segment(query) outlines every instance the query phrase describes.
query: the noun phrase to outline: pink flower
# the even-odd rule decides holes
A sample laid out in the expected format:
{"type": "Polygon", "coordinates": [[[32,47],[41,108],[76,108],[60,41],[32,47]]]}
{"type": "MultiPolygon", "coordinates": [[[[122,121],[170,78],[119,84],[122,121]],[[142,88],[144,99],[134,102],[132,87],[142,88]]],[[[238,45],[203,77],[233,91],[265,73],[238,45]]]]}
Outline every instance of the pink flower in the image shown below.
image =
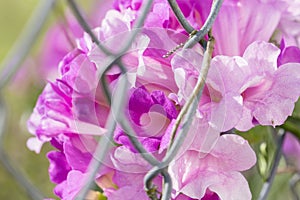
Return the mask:
{"type": "MultiPolygon", "coordinates": [[[[108,107],[104,102],[104,98],[99,96],[96,102],[94,95],[98,83],[95,75],[96,67],[89,61],[84,53],[78,50],[74,50],[64,58],[60,65],[61,79],[57,79],[54,83],[48,83],[39,98],[32,114],[28,122],[28,126],[29,130],[32,134],[37,136],[39,141],[42,142],[50,141],[52,137],[55,137],[61,134],[79,133],[83,134],[102,135],[105,131],[104,127],[105,121],[105,117],[108,113],[108,107]]],[[[39,149],[36,145],[38,141],[31,139],[28,145],[32,145],[31,149],[35,149],[38,153],[39,149]]]]}
{"type": "Polygon", "coordinates": [[[300,2],[297,0],[284,0],[287,5],[287,7],[282,14],[280,22],[278,28],[281,32],[282,36],[288,45],[289,46],[298,46],[299,48],[300,42],[300,30],[298,29],[300,17],[299,6],[300,6],[300,2]]]}
{"type": "MultiPolygon", "coordinates": [[[[241,86],[242,82],[240,78],[242,71],[236,68],[235,60],[228,57],[218,56],[212,60],[210,70],[207,79],[206,85],[203,91],[202,97],[201,97],[198,109],[199,113],[198,118],[202,120],[202,123],[210,123],[210,126],[219,131],[226,131],[234,127],[238,122],[241,116],[242,110],[242,97],[238,91],[241,86]],[[231,66],[226,68],[222,66],[223,64],[231,66]],[[226,75],[231,72],[230,76],[226,75]]],[[[179,103],[184,103],[190,95],[197,81],[202,59],[201,55],[194,51],[186,50],[172,58],[172,65],[175,75],[176,82],[179,88],[178,99],[179,103]]]]}
{"type": "Polygon", "coordinates": [[[251,70],[241,90],[244,101],[243,112],[243,117],[236,127],[240,130],[247,130],[252,127],[257,123],[264,125],[270,125],[274,126],[283,124],[287,117],[292,114],[294,108],[294,104],[298,99],[300,95],[300,63],[287,63],[277,67],[277,60],[280,50],[273,45],[263,42],[256,42],[249,46],[242,57],[247,61],[249,70],[251,70]]]}
{"type": "Polygon", "coordinates": [[[283,147],[283,152],[285,157],[288,164],[292,166],[295,166],[298,171],[300,170],[300,146],[299,139],[294,136],[290,133],[287,133],[284,140],[283,147]]]}
{"type": "MultiPolygon", "coordinates": [[[[55,193],[63,199],[73,198],[78,192],[81,186],[71,182],[80,179],[84,179],[94,148],[94,140],[90,135],[102,135],[106,132],[104,128],[109,108],[98,85],[99,79],[103,71],[106,55],[100,52],[89,36],[85,34],[83,38],[77,40],[77,48],[64,57],[59,66],[60,77],[53,82],[48,84],[39,99],[28,124],[31,131],[37,138],[31,139],[30,148],[37,150],[35,143],[51,141],[53,146],[57,147],[58,151],[49,153],[50,164],[49,173],[52,181],[58,184],[55,189],[55,193]],[[89,141],[90,145],[85,146],[81,140],[89,141]]],[[[122,58],[132,78],[132,95],[128,103],[128,113],[138,135],[145,138],[145,144],[150,148],[157,150],[161,139],[165,132],[169,122],[177,116],[177,110],[174,103],[167,96],[172,92],[177,92],[169,59],[156,58],[157,53],[155,49],[164,53],[158,54],[161,56],[169,49],[162,46],[167,44],[170,49],[176,43],[169,38],[166,30],[160,34],[159,30],[147,29],[140,35],[130,51],[122,58]],[[154,137],[147,138],[153,129],[161,128],[154,137]],[[157,126],[162,118],[167,122],[161,127],[157,126]],[[153,145],[158,140],[158,146],[153,145]]],[[[117,52],[121,38],[118,34],[123,31],[123,36],[127,36],[131,29],[130,24],[126,18],[116,11],[109,11],[101,26],[93,31],[103,43],[111,48],[115,46],[117,52]],[[114,33],[119,40],[114,40],[114,33]]],[[[134,153],[127,148],[130,143],[120,139],[121,136],[116,135],[116,141],[123,145],[117,149],[125,148],[124,153],[116,154],[115,161],[108,167],[113,167],[120,171],[114,172],[117,176],[114,181],[120,188],[113,195],[122,194],[122,187],[129,188],[121,182],[123,177],[133,177],[123,171],[123,167],[117,164],[132,157],[125,157],[134,153]]],[[[112,90],[121,72],[115,67],[107,73],[107,79],[112,90]]],[[[143,177],[150,167],[147,162],[147,167],[142,166],[143,171],[139,177],[140,184],[131,189],[136,189],[137,194],[147,197],[143,189],[143,177]]],[[[130,170],[136,169],[137,159],[127,161],[132,164],[130,170]]],[[[115,187],[103,187],[108,194],[115,187]]],[[[106,172],[100,171],[101,175],[108,176],[106,172]]],[[[144,159],[138,158],[145,163],[144,159]]],[[[100,174],[96,179],[101,178],[100,174]]]]}
{"type": "MultiPolygon", "coordinates": [[[[138,199],[145,200],[149,198],[145,192],[143,180],[147,172],[151,169],[151,165],[141,157],[140,153],[134,153],[124,146],[116,147],[115,150],[111,152],[111,159],[115,170],[114,174],[112,178],[113,182],[117,185],[117,189],[112,189],[104,190],[104,194],[107,194],[108,199],[113,200],[123,199],[125,200],[138,199]]],[[[154,182],[158,187],[158,191],[161,191],[161,177],[157,177],[154,182]]]]}
{"type": "MultiPolygon", "coordinates": [[[[268,41],[270,40],[280,21],[282,12],[283,13],[288,4],[283,0],[251,0],[253,1],[246,0],[225,0],[223,3],[219,13],[213,26],[213,33],[216,40],[214,55],[242,56],[246,48],[252,43],[256,41],[268,41]]],[[[192,12],[194,12],[195,20],[201,27],[205,21],[210,11],[212,0],[206,0],[204,1],[198,1],[194,3],[195,7],[192,12]]]]}
{"type": "Polygon", "coordinates": [[[203,198],[207,190],[214,192],[223,200],[230,199],[239,199],[243,196],[243,199],[251,199],[251,193],[246,180],[240,172],[248,169],[254,165],[256,161],[256,157],[254,152],[246,141],[242,138],[236,135],[222,135],[218,140],[211,152],[205,155],[199,153],[199,151],[193,150],[188,150],[180,157],[172,162],[169,167],[169,172],[173,181],[173,187],[176,192],[176,197],[180,192],[194,199],[199,199],[203,198]]]}
{"type": "MultiPolygon", "coordinates": [[[[227,0],[224,1],[213,27],[216,42],[214,54],[216,55],[241,56],[249,44],[255,41],[269,41],[277,27],[280,21],[282,14],[288,6],[287,0],[265,0],[267,1],[257,0],[250,1],[248,0],[227,0]]],[[[161,27],[180,31],[185,33],[172,12],[166,0],[156,0],[145,22],[145,27],[161,27]]],[[[212,0],[197,1],[193,0],[189,0],[187,1],[178,1],[179,6],[190,23],[195,29],[199,29],[204,23],[210,11],[212,0]]],[[[133,22],[137,17],[138,19],[140,7],[142,0],[129,0],[125,1],[115,1],[115,7],[123,13],[131,13],[133,22]]]]}
{"type": "MultiPolygon", "coordinates": [[[[70,12],[70,10],[67,10],[66,13],[63,13],[65,19],[59,19],[54,25],[50,27],[46,34],[44,38],[40,55],[39,64],[40,67],[39,70],[42,75],[44,79],[47,79],[47,81],[54,81],[58,74],[57,69],[59,63],[63,58],[67,54],[75,48],[76,44],[75,39],[83,37],[84,32],[80,25],[75,18],[70,12]]],[[[91,27],[97,26],[101,21],[104,17],[104,13],[108,10],[112,8],[112,1],[108,1],[102,2],[95,1],[92,9],[88,15],[88,22],[91,27]]]]}
{"type": "Polygon", "coordinates": [[[84,181],[87,177],[87,174],[85,174],[77,170],[72,170],[68,173],[67,178],[64,182],[63,182],[55,187],[54,192],[55,194],[63,200],[69,200],[74,199],[80,190],[84,185],[84,181]]]}
{"type": "MultiPolygon", "coordinates": [[[[273,45],[265,42],[255,42],[246,49],[243,57],[239,57],[217,56],[212,59],[211,64],[203,94],[199,104],[200,117],[207,121],[218,130],[225,131],[234,127],[243,131],[247,130],[257,124],[274,126],[283,124],[287,117],[292,114],[294,104],[297,100],[300,94],[300,63],[287,63],[277,67],[277,60],[280,53],[279,49],[273,45]]],[[[174,56],[172,63],[175,75],[175,79],[179,88],[178,98],[185,101],[192,90],[198,76],[200,64],[195,61],[201,60],[201,55],[186,49],[181,55],[174,56]]]]}
{"type": "MultiPolygon", "coordinates": [[[[88,176],[87,171],[89,164],[91,160],[96,147],[96,141],[93,137],[87,136],[79,136],[75,135],[68,138],[64,141],[59,140],[54,138],[51,142],[53,146],[57,147],[59,151],[52,151],[47,154],[48,158],[50,162],[49,171],[50,180],[57,184],[54,190],[56,195],[63,199],[72,199],[79,192],[81,188],[84,184],[88,176]],[[80,184],[76,183],[80,180],[80,184]]],[[[100,170],[95,178],[96,184],[104,184],[104,180],[99,180],[102,178],[109,175],[114,170],[109,167],[112,166],[109,162],[105,160],[104,163],[105,163],[100,170]]]]}
{"type": "MultiPolygon", "coordinates": [[[[218,55],[241,56],[249,45],[255,41],[269,41],[280,21],[281,14],[286,6],[285,2],[281,1],[267,0],[229,0],[224,2],[215,23],[213,27],[214,32],[214,36],[217,40],[214,54],[218,55]]],[[[212,0],[206,0],[199,3],[200,11],[202,20],[208,16],[209,8],[212,4],[212,0]]]]}
{"type": "MultiPolygon", "coordinates": [[[[248,169],[256,163],[255,154],[247,142],[237,135],[220,135],[221,132],[236,128],[243,131],[249,129],[257,124],[274,126],[282,124],[291,113],[300,94],[300,65],[296,59],[300,49],[282,46],[281,51],[272,44],[257,41],[268,41],[278,24],[285,5],[283,1],[269,0],[265,1],[227,0],[224,4],[214,26],[216,41],[216,50],[196,114],[192,121],[188,136],[168,169],[174,184],[173,199],[243,199],[250,199],[251,195],[247,182],[240,172],[248,169]],[[268,17],[272,14],[273,19],[270,23],[268,17]]],[[[110,108],[98,83],[103,73],[114,98],[119,98],[114,91],[122,72],[115,64],[109,71],[105,72],[107,65],[113,62],[112,58],[100,50],[87,33],[76,41],[76,48],[64,57],[59,66],[59,77],[47,85],[40,97],[28,123],[30,132],[37,137],[29,140],[28,144],[30,148],[38,152],[43,142],[50,141],[57,150],[47,154],[50,161],[49,173],[51,180],[56,183],[55,193],[63,199],[71,199],[75,197],[86,180],[88,166],[95,150],[96,142],[93,136],[102,136],[106,133],[105,126],[110,108]]],[[[188,49],[166,59],[162,58],[165,53],[187,38],[172,13],[166,0],[156,0],[140,33],[130,47],[120,59],[127,70],[127,75],[130,85],[129,98],[125,105],[125,115],[140,141],[148,151],[161,161],[170,142],[172,129],[181,106],[186,102],[197,80],[202,60],[202,52],[197,45],[194,49],[188,49]]],[[[148,199],[143,183],[144,176],[152,166],[137,153],[119,125],[113,135],[117,146],[112,149],[94,180],[103,190],[109,199],[148,199]]],[[[141,0],[120,0],[115,3],[116,10],[108,10],[101,25],[93,30],[99,41],[114,53],[119,52],[122,46],[132,32],[132,25],[140,14],[141,0]]],[[[198,1],[179,1],[185,15],[195,27],[201,26],[208,14],[212,0],[198,1]]],[[[161,192],[162,179],[159,175],[153,182],[158,186],[157,190],[161,192]]]]}
{"type": "Polygon", "coordinates": [[[279,56],[277,61],[278,65],[278,66],[282,65],[286,63],[292,63],[290,62],[300,63],[300,49],[298,47],[294,46],[286,46],[285,42],[286,41],[282,40],[280,46],[281,52],[279,56]]]}
{"type": "MultiPolygon", "coordinates": [[[[174,103],[169,100],[162,91],[154,91],[150,93],[143,87],[138,88],[132,88],[132,93],[129,100],[128,105],[128,118],[140,141],[145,147],[149,152],[157,151],[162,139],[171,120],[177,118],[177,111],[175,107],[174,103]]],[[[122,144],[130,148],[133,152],[137,152],[132,146],[130,141],[127,137],[122,130],[117,130],[114,140],[119,144],[122,144]]]]}

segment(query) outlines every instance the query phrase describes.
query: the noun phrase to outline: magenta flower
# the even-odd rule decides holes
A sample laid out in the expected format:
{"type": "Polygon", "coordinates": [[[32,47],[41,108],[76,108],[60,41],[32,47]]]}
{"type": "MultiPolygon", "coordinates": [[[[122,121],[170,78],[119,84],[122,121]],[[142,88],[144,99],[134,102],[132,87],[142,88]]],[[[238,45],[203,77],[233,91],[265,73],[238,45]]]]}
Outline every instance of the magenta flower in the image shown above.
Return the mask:
{"type": "MultiPolygon", "coordinates": [[[[128,109],[128,119],[130,119],[132,126],[136,132],[138,137],[141,142],[149,152],[157,151],[160,145],[161,140],[164,135],[169,124],[171,120],[177,118],[177,111],[174,104],[167,98],[163,92],[159,91],[154,91],[150,94],[144,87],[139,87],[141,88],[132,89],[132,93],[129,100],[128,109]]],[[[136,152],[132,146],[128,138],[120,129],[116,134],[114,139],[117,143],[122,144],[129,147],[132,151],[136,152]]]]}
{"type": "Polygon", "coordinates": [[[63,200],[69,200],[74,199],[80,190],[84,185],[84,181],[87,177],[87,175],[77,170],[72,170],[68,173],[67,178],[64,182],[63,182],[55,187],[54,192],[55,194],[63,200]]]}
{"type": "Polygon", "coordinates": [[[294,46],[286,46],[285,42],[286,41],[282,40],[280,46],[281,52],[279,56],[277,61],[278,65],[278,66],[282,65],[286,63],[290,63],[294,62],[296,63],[300,63],[300,49],[298,47],[294,46]]]}
{"type": "MultiPolygon", "coordinates": [[[[93,154],[95,150],[97,144],[94,138],[90,136],[80,136],[77,135],[69,137],[66,141],[61,141],[54,139],[52,141],[53,146],[57,147],[59,151],[53,151],[47,154],[50,162],[49,171],[50,180],[58,185],[53,189],[56,195],[63,199],[73,199],[74,196],[77,195],[81,188],[85,183],[87,176],[87,170],[93,154]],[[76,183],[80,180],[80,184],[76,183]]],[[[95,179],[95,182],[100,185],[104,183],[103,177],[107,176],[114,171],[110,168],[109,162],[104,161],[107,165],[103,166],[95,179]]]]}
{"type": "MultiPolygon", "coordinates": [[[[28,127],[30,132],[38,137],[39,141],[42,142],[50,141],[50,139],[64,133],[65,134],[75,133],[100,135],[104,133],[105,129],[103,128],[105,121],[103,117],[108,114],[108,106],[104,104],[104,97],[99,97],[99,101],[92,100],[97,84],[96,78],[95,76],[96,68],[92,63],[88,61],[84,53],[78,50],[74,50],[64,58],[60,65],[61,79],[57,79],[54,83],[48,83],[38,100],[33,112],[28,122],[28,127]]],[[[39,151],[35,143],[40,143],[35,139],[30,139],[27,145],[34,144],[29,148],[39,151]]]]}
{"type": "MultiPolygon", "coordinates": [[[[114,174],[112,178],[113,182],[116,184],[117,188],[109,188],[103,192],[107,195],[108,199],[115,200],[121,199],[128,200],[135,199],[135,198],[139,199],[144,200],[148,199],[148,197],[144,190],[144,186],[143,181],[145,174],[151,169],[151,165],[141,157],[140,153],[134,153],[124,146],[117,147],[112,153],[111,151],[111,159],[115,170],[114,174]]],[[[161,178],[159,177],[155,179],[154,183],[160,186],[161,184],[161,178]]],[[[159,186],[158,191],[161,191],[161,188],[159,186]]]]}
{"type": "Polygon", "coordinates": [[[285,157],[288,164],[295,167],[299,172],[300,168],[300,146],[299,139],[294,136],[290,133],[287,133],[284,140],[283,147],[283,152],[285,157]]]}
{"type": "Polygon", "coordinates": [[[68,173],[71,169],[67,162],[66,158],[63,152],[54,151],[50,151],[47,155],[48,158],[50,163],[49,168],[49,170],[50,180],[54,183],[58,184],[66,180],[68,173]]]}

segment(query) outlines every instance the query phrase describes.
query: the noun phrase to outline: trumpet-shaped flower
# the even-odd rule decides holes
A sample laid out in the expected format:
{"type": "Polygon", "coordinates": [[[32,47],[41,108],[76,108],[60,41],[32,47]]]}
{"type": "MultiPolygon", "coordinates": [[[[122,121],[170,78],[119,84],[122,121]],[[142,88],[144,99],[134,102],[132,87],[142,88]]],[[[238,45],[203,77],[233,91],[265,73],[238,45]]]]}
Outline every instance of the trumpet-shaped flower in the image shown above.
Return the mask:
{"type": "Polygon", "coordinates": [[[207,190],[216,193],[221,200],[234,199],[251,199],[251,194],[247,182],[240,172],[250,168],[256,163],[256,157],[254,152],[246,141],[242,138],[236,135],[222,135],[218,140],[212,151],[204,156],[195,150],[188,150],[180,157],[172,162],[169,167],[169,172],[172,178],[176,195],[182,193],[193,199],[199,199],[203,198],[207,190]]]}
{"type": "MultiPolygon", "coordinates": [[[[274,126],[282,124],[293,111],[294,105],[300,94],[300,63],[286,63],[277,67],[277,62],[280,50],[273,45],[265,42],[256,42],[248,46],[242,58],[238,56],[233,57],[223,56],[217,56],[212,59],[211,64],[202,98],[199,105],[199,110],[202,116],[221,131],[225,131],[235,127],[240,130],[247,130],[257,124],[274,126]]],[[[199,73],[199,63],[194,62],[195,57],[201,59],[201,55],[196,55],[187,50],[183,55],[173,57],[172,64],[179,89],[178,97],[182,99],[186,99],[194,86],[199,73]]]]}
{"type": "Polygon", "coordinates": [[[283,124],[287,117],[292,114],[294,108],[294,104],[298,99],[300,95],[300,63],[286,63],[280,66],[277,66],[277,60],[280,50],[276,47],[274,45],[263,42],[256,42],[249,46],[242,57],[247,61],[250,72],[247,80],[241,88],[241,93],[243,97],[244,104],[243,109],[243,117],[236,127],[241,130],[246,130],[252,127],[257,123],[264,125],[270,125],[274,126],[283,124]]]}

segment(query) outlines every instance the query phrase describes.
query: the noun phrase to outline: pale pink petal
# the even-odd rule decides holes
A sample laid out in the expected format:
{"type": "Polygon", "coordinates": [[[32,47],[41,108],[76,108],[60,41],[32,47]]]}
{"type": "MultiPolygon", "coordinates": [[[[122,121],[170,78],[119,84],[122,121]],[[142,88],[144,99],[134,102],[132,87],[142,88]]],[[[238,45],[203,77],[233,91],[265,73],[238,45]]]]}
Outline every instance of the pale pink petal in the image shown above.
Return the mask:
{"type": "Polygon", "coordinates": [[[148,172],[146,171],[150,169],[150,166],[148,162],[144,160],[140,154],[138,153],[134,153],[124,146],[119,146],[121,147],[116,148],[114,152],[112,152],[111,157],[112,162],[116,168],[117,169],[124,172],[131,173],[143,173],[148,172]]]}
{"type": "Polygon", "coordinates": [[[280,53],[280,51],[275,45],[265,42],[255,42],[250,45],[247,48],[244,53],[243,58],[248,62],[250,69],[254,75],[266,75],[274,73],[277,69],[277,59],[280,53]]]}
{"type": "Polygon", "coordinates": [[[223,200],[231,200],[235,199],[244,200],[251,200],[252,196],[247,180],[243,177],[241,173],[237,172],[232,172],[222,176],[218,176],[218,180],[216,180],[217,183],[210,185],[209,188],[212,191],[218,194],[219,198],[223,200]]]}
{"type": "Polygon", "coordinates": [[[118,200],[122,199],[123,200],[132,200],[134,199],[145,200],[149,199],[145,191],[142,187],[142,185],[140,188],[131,186],[124,186],[108,195],[108,199],[111,200],[118,200]]]}
{"type": "Polygon", "coordinates": [[[42,141],[40,140],[36,137],[30,137],[27,141],[27,143],[26,144],[28,149],[32,151],[35,151],[35,153],[40,153],[41,149],[43,145],[46,141],[42,141]]]}
{"type": "Polygon", "coordinates": [[[202,55],[195,51],[195,50],[188,49],[179,52],[172,58],[171,63],[175,76],[175,80],[177,85],[179,89],[178,96],[179,94],[179,101],[183,101],[182,100],[186,101],[190,95],[197,81],[198,75],[201,67],[202,59],[202,55]]]}
{"type": "MultiPolygon", "coordinates": [[[[186,153],[184,154],[176,160],[172,161],[169,166],[169,172],[173,182],[173,188],[176,190],[177,194],[181,192],[191,197],[192,198],[200,198],[205,195],[206,187],[209,186],[205,182],[205,177],[201,175],[201,180],[198,176],[198,169],[200,166],[200,158],[199,160],[197,151],[186,151],[186,153]]],[[[208,176],[211,174],[207,174],[208,176]]]]}
{"type": "Polygon", "coordinates": [[[217,158],[228,158],[220,161],[223,163],[219,163],[222,169],[222,170],[227,171],[231,170],[234,171],[243,171],[248,169],[253,166],[256,162],[256,155],[248,143],[248,141],[237,135],[229,134],[228,135],[224,135],[219,138],[214,148],[210,153],[213,156],[217,158]]]}
{"type": "MultiPolygon", "coordinates": [[[[282,11],[285,7],[279,1],[275,2],[274,1],[246,0],[235,1],[224,1],[213,27],[214,32],[214,36],[216,39],[216,48],[214,53],[217,55],[227,55],[231,56],[236,55],[241,56],[247,47],[249,45],[253,42],[258,40],[265,41],[269,41],[277,26],[280,20],[282,11]]],[[[201,25],[204,22],[208,15],[212,4],[212,0],[203,0],[196,4],[196,8],[199,13],[197,13],[200,17],[197,22],[201,25]]]]}
{"type": "Polygon", "coordinates": [[[299,97],[300,93],[300,64],[298,63],[286,63],[288,64],[281,65],[278,69],[275,74],[273,88],[272,86],[273,91],[279,94],[283,97],[290,99],[293,101],[297,101],[299,97]]]}
{"type": "Polygon", "coordinates": [[[221,135],[211,151],[205,154],[201,153],[201,151],[193,150],[188,150],[175,160],[170,163],[169,168],[169,172],[173,181],[173,185],[177,195],[181,192],[192,198],[198,199],[202,198],[208,189],[213,192],[217,193],[222,199],[235,199],[240,193],[238,188],[241,188],[241,190],[245,195],[245,199],[251,199],[251,193],[247,181],[242,176],[239,171],[246,170],[253,166],[256,161],[256,155],[246,140],[239,136],[235,135],[221,135]],[[239,187],[233,190],[225,190],[232,187],[233,187],[239,187]],[[228,183],[226,179],[230,180],[228,183]]]}
{"type": "Polygon", "coordinates": [[[211,100],[211,102],[200,106],[200,110],[209,115],[206,117],[210,122],[212,126],[221,131],[226,131],[232,128],[237,124],[240,119],[242,115],[243,101],[242,97],[239,92],[242,87],[244,83],[249,77],[249,70],[247,67],[247,62],[243,58],[237,57],[217,56],[212,59],[211,66],[206,82],[208,90],[207,94],[211,100]],[[203,111],[204,108],[207,111],[203,111]]]}
{"type": "Polygon", "coordinates": [[[282,65],[274,74],[273,84],[271,88],[265,92],[264,96],[262,96],[260,101],[256,103],[255,107],[253,111],[253,116],[257,119],[260,124],[265,125],[272,125],[274,126],[283,124],[287,117],[292,114],[294,108],[294,104],[298,99],[300,95],[300,64],[292,63],[282,65]]]}
{"type": "Polygon", "coordinates": [[[243,113],[241,118],[237,125],[236,124],[235,128],[241,131],[246,131],[253,127],[255,125],[252,122],[253,116],[251,110],[244,106],[243,109],[243,113]]]}
{"type": "Polygon", "coordinates": [[[247,80],[250,74],[250,68],[249,70],[247,61],[240,57],[217,56],[212,59],[211,63],[211,67],[208,74],[207,81],[207,85],[217,91],[223,94],[229,91],[238,92],[244,83],[246,78],[246,80],[247,80]]]}
{"type": "Polygon", "coordinates": [[[220,132],[216,129],[211,126],[207,123],[202,123],[204,122],[196,118],[194,123],[193,123],[189,133],[189,138],[187,138],[182,148],[182,149],[187,150],[187,149],[192,150],[194,150],[204,154],[209,153],[214,147],[220,135],[220,132]],[[183,148],[185,144],[186,146],[187,147],[183,148]]]}
{"type": "Polygon", "coordinates": [[[253,115],[258,122],[262,125],[270,125],[274,126],[283,124],[289,115],[291,115],[294,108],[294,101],[293,101],[289,99],[282,98],[281,95],[274,94],[270,94],[269,93],[268,98],[262,99],[262,102],[256,104],[257,108],[253,111],[253,115]]]}
{"type": "Polygon", "coordinates": [[[221,132],[227,131],[233,128],[239,121],[242,115],[243,107],[243,100],[241,96],[241,95],[228,92],[223,96],[221,101],[217,103],[213,103],[213,104],[209,112],[210,112],[210,116],[208,118],[210,125],[221,132]]]}

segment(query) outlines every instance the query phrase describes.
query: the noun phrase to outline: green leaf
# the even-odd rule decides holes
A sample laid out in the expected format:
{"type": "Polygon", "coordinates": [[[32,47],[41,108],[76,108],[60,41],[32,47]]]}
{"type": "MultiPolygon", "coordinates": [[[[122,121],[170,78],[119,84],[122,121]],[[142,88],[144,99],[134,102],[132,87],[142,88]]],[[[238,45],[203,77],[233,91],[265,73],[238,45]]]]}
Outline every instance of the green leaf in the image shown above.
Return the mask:
{"type": "Polygon", "coordinates": [[[99,192],[98,200],[107,200],[107,198],[104,194],[99,192]]]}

